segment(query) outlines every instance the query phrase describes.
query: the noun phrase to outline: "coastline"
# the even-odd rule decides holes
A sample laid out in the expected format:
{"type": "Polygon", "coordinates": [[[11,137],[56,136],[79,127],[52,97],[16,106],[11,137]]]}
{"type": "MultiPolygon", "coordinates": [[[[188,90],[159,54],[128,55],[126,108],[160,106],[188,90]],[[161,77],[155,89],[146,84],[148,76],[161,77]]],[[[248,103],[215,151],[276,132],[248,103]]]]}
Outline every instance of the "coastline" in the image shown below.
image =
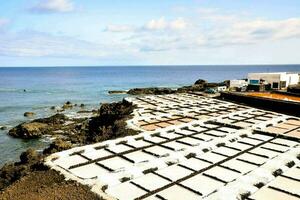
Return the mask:
{"type": "MultiPolygon", "coordinates": [[[[71,119],[61,114],[57,114],[47,118],[37,119],[22,124],[31,123],[46,123],[49,128],[40,127],[46,131],[37,130],[41,132],[45,134],[35,135],[24,134],[25,130],[20,125],[9,131],[16,137],[26,138],[30,140],[30,138],[39,138],[47,136],[56,137],[56,140],[49,145],[49,147],[44,149],[42,154],[30,149],[20,155],[20,161],[13,164],[6,164],[0,171],[0,194],[5,197],[17,195],[14,197],[29,197],[32,195],[41,195],[31,191],[25,192],[21,194],[16,191],[20,188],[25,188],[29,184],[35,187],[41,188],[38,193],[42,195],[51,188],[52,191],[59,191],[59,193],[74,190],[80,193],[79,199],[85,199],[81,196],[85,196],[89,199],[98,199],[99,197],[92,193],[87,186],[84,186],[73,181],[70,182],[62,180],[62,175],[59,175],[58,172],[53,171],[43,164],[45,157],[53,153],[69,149],[77,146],[91,144],[97,142],[129,135],[134,135],[138,133],[132,129],[127,128],[126,121],[131,118],[134,107],[131,103],[124,100],[120,102],[102,104],[97,112],[86,111],[95,115],[83,118],[78,117],[71,119]],[[40,183],[34,176],[48,177],[50,183],[40,183]],[[99,130],[101,133],[99,137],[99,130]]],[[[194,92],[204,91],[207,86],[227,84],[226,82],[210,84],[203,80],[198,80],[194,85],[181,87],[175,90],[168,88],[159,89],[155,88],[131,89],[131,95],[141,95],[150,94],[155,95],[166,94],[185,93],[189,91],[194,92]]],[[[62,200],[67,197],[61,196],[62,200]]]]}

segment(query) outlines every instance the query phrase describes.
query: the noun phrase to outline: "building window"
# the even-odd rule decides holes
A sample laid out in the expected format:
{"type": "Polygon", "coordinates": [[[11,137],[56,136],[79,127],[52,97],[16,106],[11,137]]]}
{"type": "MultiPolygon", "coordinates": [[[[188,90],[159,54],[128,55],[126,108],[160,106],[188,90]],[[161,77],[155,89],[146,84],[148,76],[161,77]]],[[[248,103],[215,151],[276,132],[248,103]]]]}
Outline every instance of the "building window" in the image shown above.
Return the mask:
{"type": "Polygon", "coordinates": [[[250,84],[252,85],[256,85],[259,84],[259,80],[250,80],[250,84]]]}
{"type": "Polygon", "coordinates": [[[278,82],[273,82],[272,87],[274,89],[278,89],[278,85],[279,86],[278,82]]]}
{"type": "Polygon", "coordinates": [[[287,87],[286,82],[287,81],[281,81],[280,84],[280,88],[286,88],[287,87]]]}

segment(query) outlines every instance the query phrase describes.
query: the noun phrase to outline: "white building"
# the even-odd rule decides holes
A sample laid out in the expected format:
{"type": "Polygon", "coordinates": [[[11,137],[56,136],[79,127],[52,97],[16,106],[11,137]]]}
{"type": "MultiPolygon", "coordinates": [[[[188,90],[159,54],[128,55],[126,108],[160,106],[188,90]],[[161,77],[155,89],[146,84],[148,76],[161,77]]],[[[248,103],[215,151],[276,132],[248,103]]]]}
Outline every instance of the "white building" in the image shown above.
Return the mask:
{"type": "Polygon", "coordinates": [[[230,80],[230,84],[229,82],[230,88],[239,88],[246,87],[248,84],[248,82],[244,80],[230,80]]]}
{"type": "Polygon", "coordinates": [[[280,72],[277,72],[273,73],[249,73],[248,76],[248,83],[251,85],[259,85],[263,80],[264,84],[271,84],[271,88],[274,89],[281,89],[286,88],[290,85],[298,84],[299,80],[299,74],[297,73],[280,72]]]}
{"type": "Polygon", "coordinates": [[[225,86],[219,86],[216,88],[218,92],[226,91],[227,87],[225,86]]]}

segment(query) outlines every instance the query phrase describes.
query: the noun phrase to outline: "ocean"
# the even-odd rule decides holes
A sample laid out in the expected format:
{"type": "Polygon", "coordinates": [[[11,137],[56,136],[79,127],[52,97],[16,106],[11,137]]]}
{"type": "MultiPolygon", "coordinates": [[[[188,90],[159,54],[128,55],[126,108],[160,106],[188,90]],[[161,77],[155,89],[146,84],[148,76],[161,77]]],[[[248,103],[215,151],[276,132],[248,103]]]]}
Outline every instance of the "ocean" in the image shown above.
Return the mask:
{"type": "MultiPolygon", "coordinates": [[[[213,82],[218,82],[229,79],[245,78],[249,72],[277,72],[281,71],[300,72],[300,65],[262,65],[244,66],[235,65],[233,66],[125,66],[119,67],[115,66],[107,67],[22,67],[15,68],[9,67],[0,67],[0,126],[6,126],[10,128],[29,119],[24,117],[23,113],[27,111],[32,111],[36,113],[36,117],[43,117],[52,115],[51,106],[61,106],[64,102],[69,101],[79,104],[84,103],[87,107],[87,109],[98,108],[101,102],[107,102],[118,101],[127,96],[118,94],[112,95],[107,94],[109,90],[125,90],[137,87],[171,87],[175,88],[180,86],[193,84],[198,79],[204,79],[213,82]]],[[[47,145],[48,141],[38,139],[36,140],[24,140],[12,138],[7,135],[8,130],[0,130],[0,166],[9,161],[15,161],[24,150],[30,147],[41,149],[47,145]]]]}

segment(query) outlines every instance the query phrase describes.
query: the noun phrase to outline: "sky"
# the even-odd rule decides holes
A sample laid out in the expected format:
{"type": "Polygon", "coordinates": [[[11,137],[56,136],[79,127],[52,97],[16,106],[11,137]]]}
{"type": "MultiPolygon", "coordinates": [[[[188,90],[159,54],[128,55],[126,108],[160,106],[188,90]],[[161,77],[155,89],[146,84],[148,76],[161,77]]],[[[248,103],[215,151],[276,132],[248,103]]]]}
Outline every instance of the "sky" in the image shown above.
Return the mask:
{"type": "Polygon", "coordinates": [[[210,65],[251,64],[300,64],[300,0],[156,0],[108,0],[0,0],[0,66],[104,66],[127,65],[210,65]]]}

